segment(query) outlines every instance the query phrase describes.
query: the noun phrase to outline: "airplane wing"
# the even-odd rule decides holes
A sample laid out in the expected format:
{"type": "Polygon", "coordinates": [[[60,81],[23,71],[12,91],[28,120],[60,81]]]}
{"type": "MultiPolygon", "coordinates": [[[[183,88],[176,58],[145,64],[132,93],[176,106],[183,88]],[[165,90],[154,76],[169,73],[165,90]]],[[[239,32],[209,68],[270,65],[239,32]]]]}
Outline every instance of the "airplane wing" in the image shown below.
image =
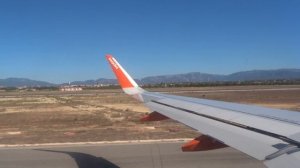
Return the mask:
{"type": "Polygon", "coordinates": [[[116,60],[112,55],[105,55],[112,68],[124,92],[143,102],[152,112],[141,120],[146,121],[155,121],[169,118],[180,122],[200,132],[201,136],[197,137],[193,141],[189,142],[182,147],[182,151],[202,151],[222,148],[228,146],[232,147],[257,159],[264,162],[267,167],[278,168],[286,167],[293,168],[299,167],[300,161],[300,112],[275,109],[249,105],[204,99],[200,99],[187,97],[164,94],[146,91],[139,87],[136,83],[116,60]]]}

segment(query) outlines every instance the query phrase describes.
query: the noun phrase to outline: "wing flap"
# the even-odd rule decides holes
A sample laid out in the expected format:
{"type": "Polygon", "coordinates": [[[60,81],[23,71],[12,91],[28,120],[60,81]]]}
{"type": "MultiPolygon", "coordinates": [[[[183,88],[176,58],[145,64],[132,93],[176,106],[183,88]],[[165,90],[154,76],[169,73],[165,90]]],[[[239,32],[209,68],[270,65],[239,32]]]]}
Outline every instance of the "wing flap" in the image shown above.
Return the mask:
{"type": "Polygon", "coordinates": [[[217,149],[228,147],[228,146],[220,142],[215,139],[205,135],[202,135],[188,142],[182,146],[182,151],[186,152],[201,151],[205,151],[217,149]]]}
{"type": "Polygon", "coordinates": [[[264,164],[269,167],[276,168],[295,168],[299,167],[300,159],[300,152],[298,152],[299,150],[297,152],[287,153],[277,157],[271,160],[268,160],[264,161],[264,164]]]}
{"type": "Polygon", "coordinates": [[[151,113],[147,115],[140,119],[142,120],[139,121],[144,121],[142,122],[149,121],[159,121],[169,119],[169,118],[155,111],[153,112],[151,112],[151,113]]]}

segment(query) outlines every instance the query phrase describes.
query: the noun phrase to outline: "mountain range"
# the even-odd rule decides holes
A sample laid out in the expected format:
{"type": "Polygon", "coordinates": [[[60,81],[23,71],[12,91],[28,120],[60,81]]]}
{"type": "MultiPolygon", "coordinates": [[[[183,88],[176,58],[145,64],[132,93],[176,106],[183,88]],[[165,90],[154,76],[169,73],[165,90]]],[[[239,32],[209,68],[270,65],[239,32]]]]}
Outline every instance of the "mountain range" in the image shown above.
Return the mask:
{"type": "Polygon", "coordinates": [[[193,83],[200,82],[206,82],[227,81],[243,81],[264,80],[277,80],[282,79],[289,80],[300,79],[300,69],[279,69],[275,70],[260,70],[244,71],[233,73],[228,75],[208,74],[206,73],[194,72],[183,74],[170,75],[154,76],[142,78],[141,81],[144,84],[168,83],[182,83],[189,82],[193,83]]]}
{"type": "MultiPolygon", "coordinates": [[[[300,80],[300,69],[278,69],[276,70],[261,70],[243,71],[234,73],[227,75],[212,74],[196,72],[187,73],[183,74],[165,75],[155,76],[151,76],[140,79],[134,79],[140,84],[147,84],[170,83],[190,83],[205,82],[228,81],[242,81],[265,80],[300,80]]],[[[0,87],[20,87],[24,86],[31,87],[35,86],[36,87],[53,86],[66,85],[64,84],[55,84],[43,81],[39,81],[23,78],[9,78],[5,79],[0,79],[0,87]]],[[[107,84],[117,84],[117,80],[113,79],[100,78],[95,80],[77,81],[71,82],[72,85],[86,85],[107,84]]]]}
{"type": "Polygon", "coordinates": [[[39,87],[52,86],[56,86],[55,84],[43,81],[31,80],[32,79],[22,78],[9,78],[5,79],[0,79],[0,87],[25,87],[23,86],[32,87],[39,87]]]}

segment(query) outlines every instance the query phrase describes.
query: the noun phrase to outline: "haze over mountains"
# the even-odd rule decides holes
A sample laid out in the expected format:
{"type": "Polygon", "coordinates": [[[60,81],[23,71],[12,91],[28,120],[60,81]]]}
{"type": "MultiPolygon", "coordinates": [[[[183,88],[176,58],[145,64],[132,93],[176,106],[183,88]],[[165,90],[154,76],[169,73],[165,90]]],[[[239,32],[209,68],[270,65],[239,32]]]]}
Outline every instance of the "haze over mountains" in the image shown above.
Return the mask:
{"type": "MultiPolygon", "coordinates": [[[[148,84],[171,83],[190,83],[205,82],[228,81],[242,81],[265,80],[300,80],[300,69],[278,69],[276,70],[259,70],[245,71],[234,73],[227,75],[210,74],[197,72],[194,72],[182,74],[168,75],[153,76],[147,77],[140,79],[136,79],[137,83],[144,84],[148,84]]],[[[20,87],[25,86],[29,87],[38,86],[42,87],[47,86],[58,86],[64,84],[55,84],[47,82],[41,81],[32,80],[24,78],[9,78],[5,79],[0,79],[0,87],[20,87]]],[[[117,81],[114,79],[109,79],[101,78],[96,80],[76,81],[70,83],[73,85],[86,85],[107,84],[117,84],[117,81]]]]}
{"type": "Polygon", "coordinates": [[[25,78],[8,78],[6,79],[0,79],[0,87],[21,87],[25,86],[30,87],[39,86],[43,87],[41,86],[55,86],[55,84],[49,83],[49,82],[33,80],[25,78]]]}

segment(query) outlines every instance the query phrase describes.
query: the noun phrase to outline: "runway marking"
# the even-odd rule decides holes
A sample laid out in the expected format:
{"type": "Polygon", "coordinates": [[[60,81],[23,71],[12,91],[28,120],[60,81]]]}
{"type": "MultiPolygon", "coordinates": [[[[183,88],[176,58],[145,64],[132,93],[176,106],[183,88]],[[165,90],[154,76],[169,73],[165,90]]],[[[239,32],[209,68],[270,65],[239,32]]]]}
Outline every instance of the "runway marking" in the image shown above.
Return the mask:
{"type": "Polygon", "coordinates": [[[160,93],[194,93],[192,92],[197,93],[207,93],[224,92],[240,92],[257,91],[283,91],[296,90],[300,90],[300,88],[274,88],[276,89],[269,88],[271,89],[265,88],[267,89],[229,89],[213,90],[197,90],[175,91],[157,92],[160,93]]]}
{"type": "Polygon", "coordinates": [[[57,143],[50,143],[32,144],[0,144],[0,148],[8,148],[25,147],[38,147],[57,146],[63,146],[82,145],[88,145],[107,144],[128,144],[145,143],[167,142],[165,143],[173,142],[185,142],[190,140],[193,138],[179,138],[175,139],[167,139],[149,140],[136,140],[118,141],[104,141],[86,142],[75,142],[57,143]]]}

